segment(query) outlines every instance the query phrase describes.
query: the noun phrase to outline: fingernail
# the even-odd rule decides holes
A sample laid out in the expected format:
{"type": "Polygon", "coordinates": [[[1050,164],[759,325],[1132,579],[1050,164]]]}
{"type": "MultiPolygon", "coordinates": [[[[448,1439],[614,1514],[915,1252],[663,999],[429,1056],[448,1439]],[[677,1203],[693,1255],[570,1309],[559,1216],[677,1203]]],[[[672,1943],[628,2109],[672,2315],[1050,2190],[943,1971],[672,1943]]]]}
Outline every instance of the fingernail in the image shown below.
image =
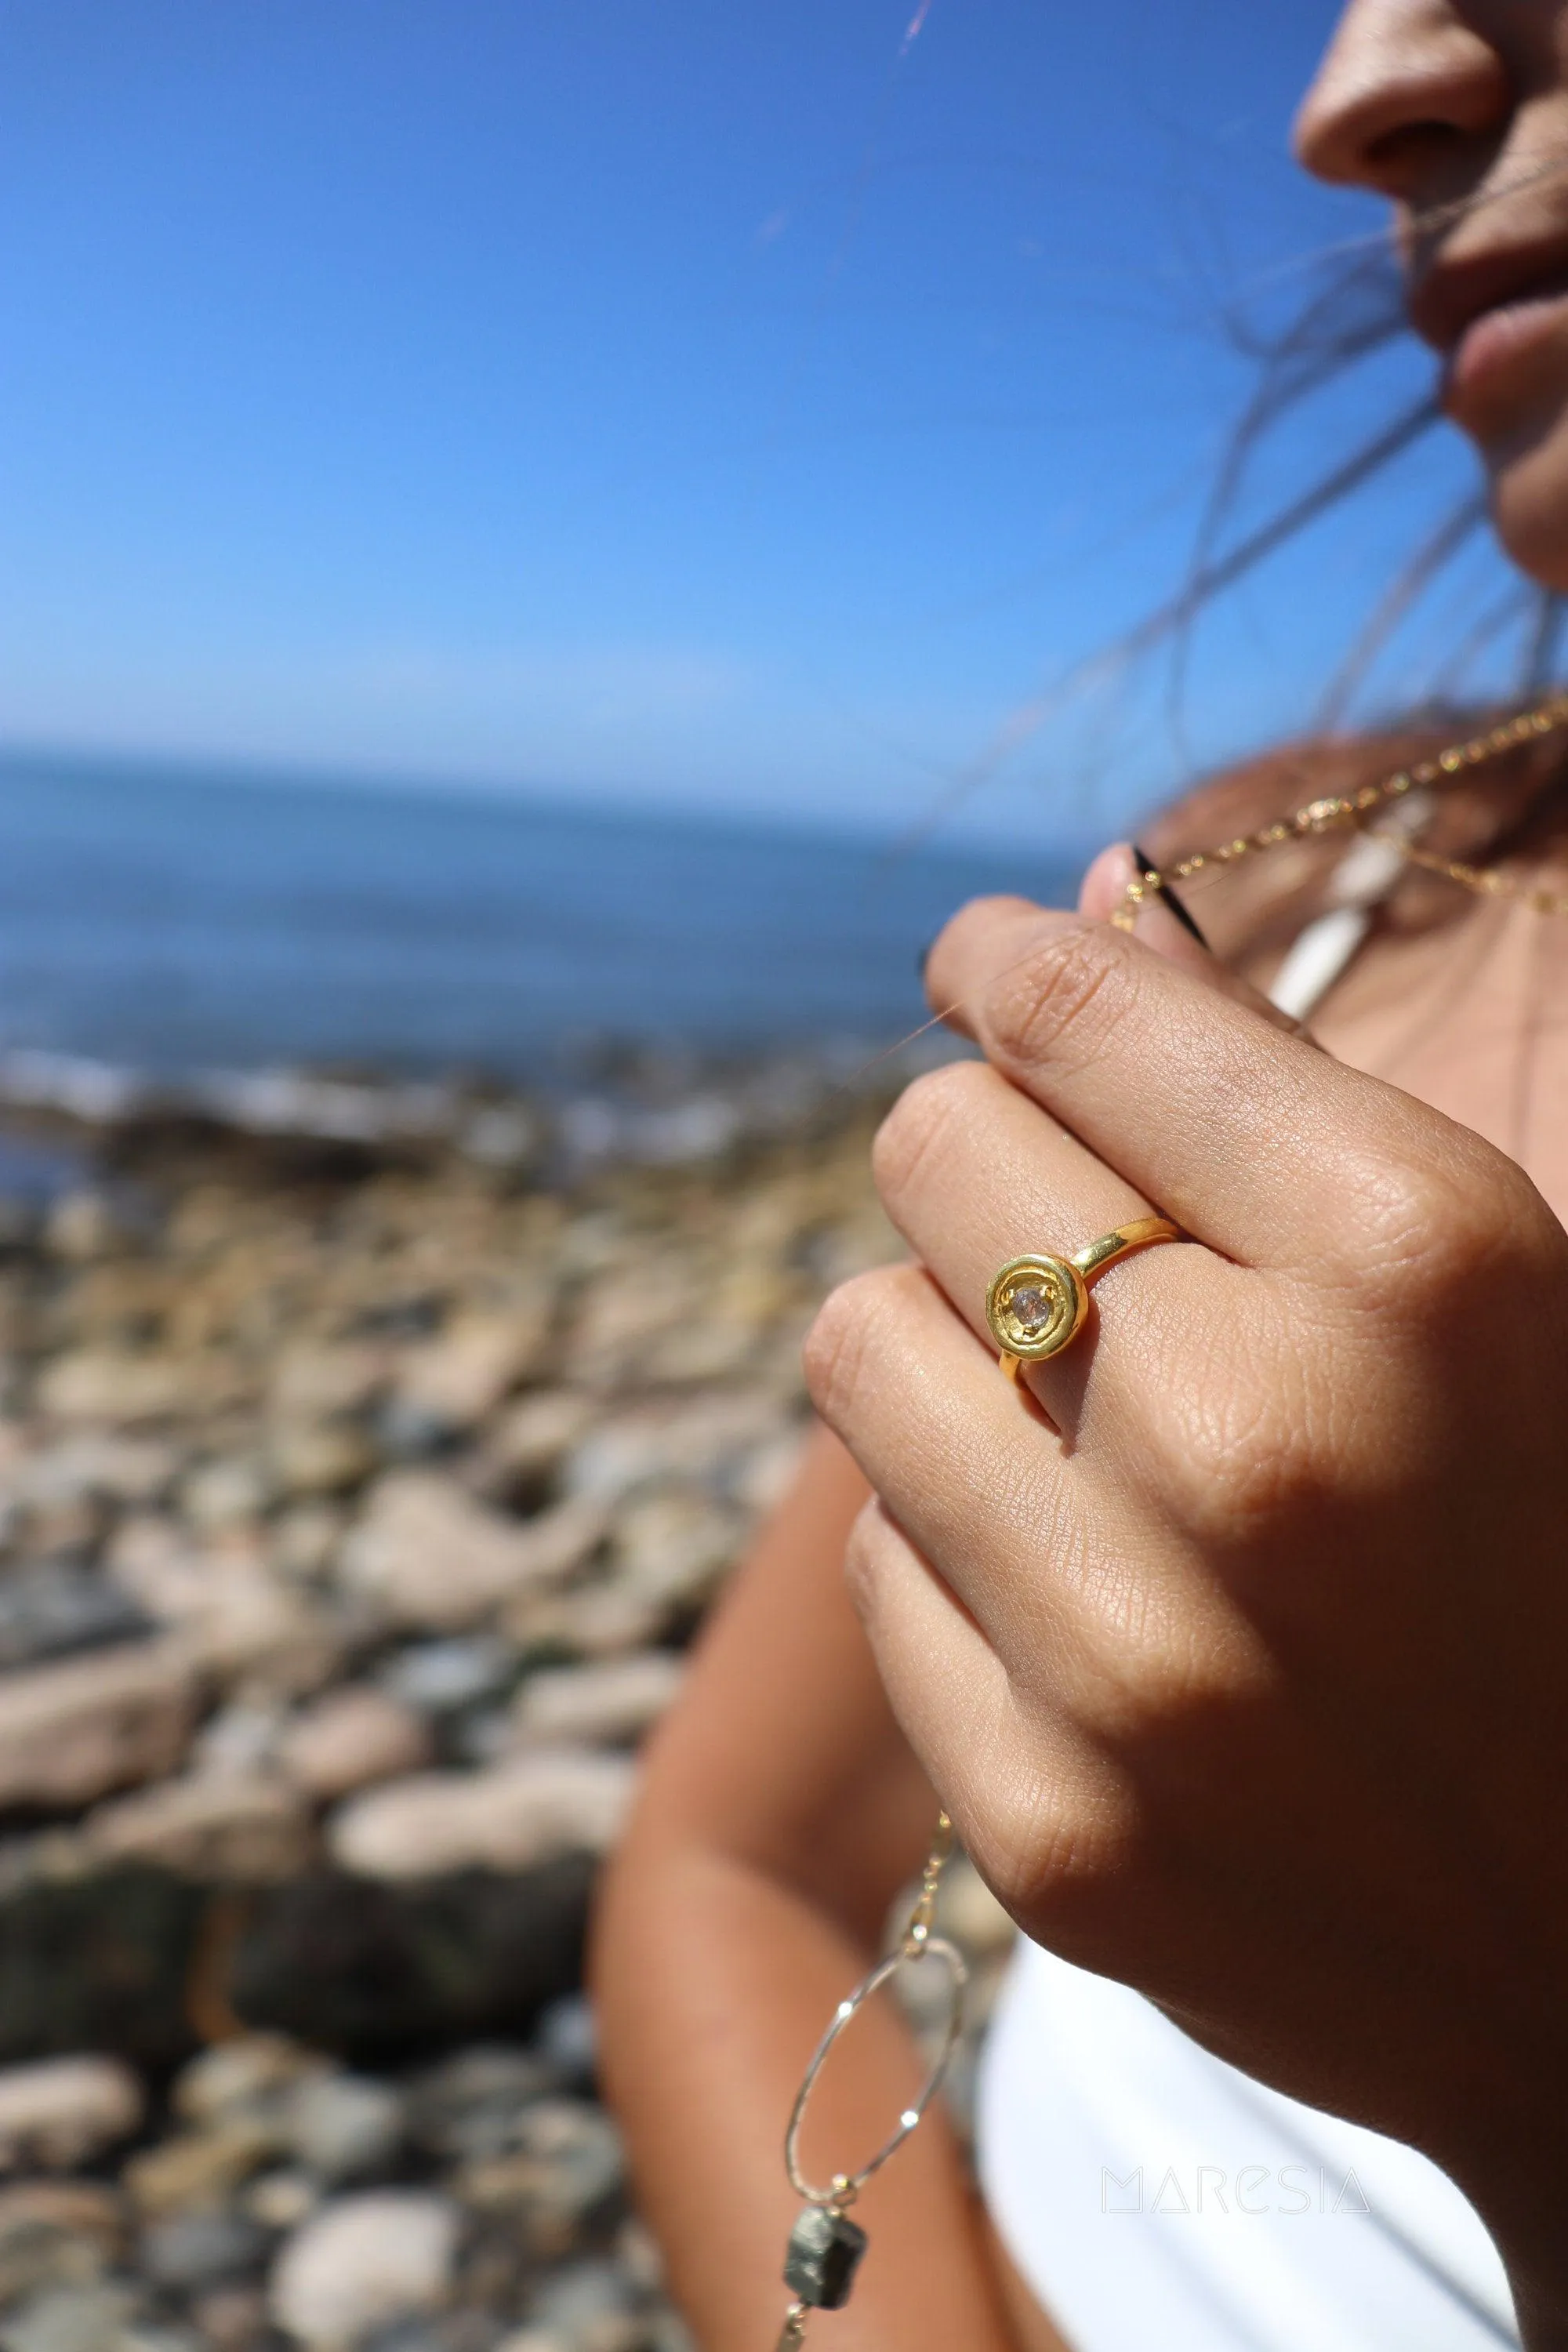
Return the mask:
{"type": "MultiPolygon", "coordinates": [[[[1168,885],[1162,885],[1159,895],[1179,922],[1205,951],[1212,952],[1207,940],[1192,914],[1168,885]]],[[[1140,872],[1158,872],[1157,863],[1138,845],[1132,842],[1130,845],[1140,872]]]]}

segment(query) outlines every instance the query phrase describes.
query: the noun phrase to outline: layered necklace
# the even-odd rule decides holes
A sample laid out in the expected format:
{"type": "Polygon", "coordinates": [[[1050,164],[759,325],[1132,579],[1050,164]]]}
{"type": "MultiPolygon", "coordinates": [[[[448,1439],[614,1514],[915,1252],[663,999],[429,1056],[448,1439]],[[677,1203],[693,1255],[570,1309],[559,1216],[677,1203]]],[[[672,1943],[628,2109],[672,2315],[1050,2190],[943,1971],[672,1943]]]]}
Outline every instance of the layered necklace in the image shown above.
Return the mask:
{"type": "Polygon", "coordinates": [[[1457,782],[1477,768],[1568,727],[1568,691],[1351,793],[1314,798],[1290,814],[1209,848],[1190,853],[1163,866],[1147,866],[1133,876],[1110,919],[1117,928],[1131,930],[1140,907],[1164,894],[1173,908],[1180,905],[1170,894],[1173,887],[1287,844],[1340,829],[1354,829],[1385,845],[1407,864],[1442,876],[1479,896],[1517,898],[1542,914],[1568,914],[1568,894],[1542,888],[1501,871],[1441,856],[1420,846],[1410,824],[1374,823],[1380,812],[1394,812],[1413,794],[1424,795],[1457,782]]]}

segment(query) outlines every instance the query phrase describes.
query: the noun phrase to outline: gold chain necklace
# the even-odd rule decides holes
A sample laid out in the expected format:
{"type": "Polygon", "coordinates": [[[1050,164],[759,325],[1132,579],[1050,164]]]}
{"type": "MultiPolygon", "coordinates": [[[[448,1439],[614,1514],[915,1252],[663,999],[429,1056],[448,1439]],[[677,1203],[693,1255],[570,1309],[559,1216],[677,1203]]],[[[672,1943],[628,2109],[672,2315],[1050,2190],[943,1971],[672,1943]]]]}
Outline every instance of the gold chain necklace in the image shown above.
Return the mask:
{"type": "Polygon", "coordinates": [[[1373,831],[1377,838],[1391,842],[1410,864],[1444,876],[1477,894],[1520,898],[1542,914],[1568,914],[1568,895],[1515,883],[1500,872],[1437,856],[1400,835],[1367,826],[1368,817],[1412,792],[1449,785],[1477,767],[1568,726],[1567,691],[1491,729],[1345,796],[1318,797],[1285,817],[1209,849],[1191,853],[1163,867],[1148,866],[1133,876],[1110,919],[1115,928],[1131,931],[1139,908],[1174,885],[1293,841],[1344,826],[1373,831]]]}

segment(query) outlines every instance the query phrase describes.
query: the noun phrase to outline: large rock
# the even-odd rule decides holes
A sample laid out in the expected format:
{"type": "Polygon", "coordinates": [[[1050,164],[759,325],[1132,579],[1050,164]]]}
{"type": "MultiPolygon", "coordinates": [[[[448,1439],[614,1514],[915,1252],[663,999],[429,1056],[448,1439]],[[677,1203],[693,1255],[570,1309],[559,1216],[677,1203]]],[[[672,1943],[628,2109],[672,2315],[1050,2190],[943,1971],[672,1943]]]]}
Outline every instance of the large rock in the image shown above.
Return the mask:
{"type": "Polygon", "coordinates": [[[193,2036],[186,2008],[193,1958],[208,1895],[192,1884],[153,1870],[115,1868],[64,1879],[35,1879],[0,1896],[0,2058],[29,2059],[46,2052],[67,2053],[92,2048],[116,2051],[160,2068],[188,2053],[193,2036]]]}
{"type": "Polygon", "coordinates": [[[389,1692],[370,1685],[354,1685],[331,1692],[315,1702],[290,1724],[280,1741],[279,1754],[282,1769],[314,1799],[332,1800],[371,1784],[420,1769],[431,1759],[430,1734],[422,1717],[389,1692]]]}
{"type": "Polygon", "coordinates": [[[405,1470],[389,1474],[375,1487],[365,1517],[344,1544],[341,1574],[345,1586],[377,1604],[394,1624],[430,1631],[454,1630],[476,1623],[506,1600],[560,1582],[580,1566],[602,1538],[605,1516],[592,1500],[563,1505],[530,1522],[511,1522],[473,1500],[454,1480],[433,1471],[405,1470]]]}
{"type": "Polygon", "coordinates": [[[437,2042],[493,2035],[526,2037],[542,2008],[580,1986],[593,1863],[583,1854],[514,1873],[456,1872],[423,1884],[396,1885],[323,1871],[269,1891],[256,1906],[238,1945],[228,1983],[233,2007],[247,2022],[326,2048],[378,2059],[437,2042]]]}
{"type": "Polygon", "coordinates": [[[88,1819],[85,1834],[91,1848],[109,1861],[149,1864],[205,1883],[261,1885],[286,1880],[308,1866],[314,1850],[314,1832],[298,1789],[279,1776],[214,1772],[163,1783],[100,1806],[88,1819]]]}
{"type": "Polygon", "coordinates": [[[489,1770],[469,1774],[433,1773],[411,1777],[348,1801],[329,1825],[328,1844],[334,1859],[346,1869],[393,1881],[423,1879],[444,1871],[478,1867],[503,1871],[524,1867],[571,1852],[604,1853],[615,1840],[630,1804],[636,1773],[629,1759],[587,1749],[554,1748],[518,1757],[489,1770]]]}
{"type": "Polygon", "coordinates": [[[108,2056],[86,2055],[57,2058],[0,2071],[0,2169],[14,2170],[31,2165],[52,2170],[69,2170],[135,2132],[141,2121],[144,2100],[139,2078],[120,2061],[108,2056]]]}
{"type": "Polygon", "coordinates": [[[274,2322],[305,2345],[327,2352],[352,2344],[379,2324],[439,2307],[450,2292],[461,2225],[457,2209],[443,2198],[413,2190],[386,2189],[339,2200],[305,2222],[284,2245],[272,2270],[269,2301],[274,2322]]]}
{"type": "Polygon", "coordinates": [[[568,1743],[609,1747],[637,1739],[655,1723],[678,1695],[686,1671],[684,1659],[671,1652],[656,1650],[584,1665],[541,1670],[529,1676],[517,1695],[512,1715],[512,1745],[519,1749],[568,1743]]]}
{"type": "Polygon", "coordinates": [[[89,1802],[113,1789],[164,1774],[179,1761],[190,1736],[195,1692],[193,1661],[185,1645],[162,1642],[106,1650],[67,1663],[0,1676],[0,1806],[70,1807],[89,1802]]]}

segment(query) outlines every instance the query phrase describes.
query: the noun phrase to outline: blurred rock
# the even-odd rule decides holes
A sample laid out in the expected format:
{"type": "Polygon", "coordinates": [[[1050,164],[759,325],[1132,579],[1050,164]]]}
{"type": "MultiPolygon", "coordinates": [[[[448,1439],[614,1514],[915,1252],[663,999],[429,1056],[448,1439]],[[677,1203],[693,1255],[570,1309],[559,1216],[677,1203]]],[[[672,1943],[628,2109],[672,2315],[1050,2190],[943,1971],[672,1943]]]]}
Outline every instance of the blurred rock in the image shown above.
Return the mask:
{"type": "Polygon", "coordinates": [[[395,1624],[434,1631],[469,1626],[520,1591],[558,1582],[584,1561],[604,1535],[604,1516],[593,1504],[565,1504],[529,1523],[510,1522],[476,1502],[451,1479],[433,1471],[406,1470],[389,1474],[374,1488],[365,1517],[344,1543],[342,1574],[346,1586],[377,1603],[395,1624]]]}
{"type": "Polygon", "coordinates": [[[247,2284],[227,2284],[195,2294],[191,2306],[191,2317],[204,2344],[216,2347],[216,2352],[246,2352],[260,2339],[267,2326],[266,2297],[258,2289],[247,2284]]]}
{"type": "Polygon", "coordinates": [[[102,1651],[72,1662],[0,1676],[0,1805],[67,1807],[89,1801],[112,1789],[161,1775],[178,1763],[190,1733],[195,1695],[193,1663],[184,1647],[165,1641],[102,1651]]]}
{"type": "Polygon", "coordinates": [[[392,2165],[404,2136],[403,2101],[390,2086],[365,2077],[325,2071],[301,2078],[288,2098],[285,2110],[289,2148],[300,2164],[322,2181],[334,2186],[367,2177],[392,2165]]]}
{"type": "Polygon", "coordinates": [[[381,2322],[439,2307],[449,2289],[456,2259],[459,2223],[456,2208],[440,2197],[414,2191],[390,2189],[342,2199],[305,2222],[284,2245],[272,2271],[268,2301],[274,2321],[310,2347],[346,2347],[381,2322]]]}
{"type": "Polygon", "coordinates": [[[563,1747],[526,1754],[488,1771],[474,1774],[428,1773],[385,1785],[345,1802],[328,1826],[328,1848],[341,1866],[370,1876],[395,1880],[426,1878],[437,1872],[475,1866],[502,1871],[519,1869],[570,1852],[603,1853],[612,1843],[630,1804],[635,1775],[628,1759],[563,1747]]]}
{"type": "Polygon", "coordinates": [[[273,1412],[287,1423],[306,1423],[362,1412],[372,1402],[388,1377],[389,1359],[386,1349],[364,1344],[298,1341],[280,1350],[271,1379],[268,1401],[273,1412]]]}
{"type": "Polygon", "coordinates": [[[274,1426],[270,1435],[268,1459],[271,1474],[282,1494],[296,1498],[336,1496],[360,1485],[376,1467],[376,1454],[364,1433],[351,1424],[281,1423],[274,1426]]]}
{"type": "Polygon", "coordinates": [[[135,2132],[142,2119],[143,2098],[140,2082],[125,2064],[107,2056],[60,2057],[0,2071],[0,2169],[15,2170],[30,2164],[53,2170],[70,2169],[135,2132]]]}
{"type": "Polygon", "coordinates": [[[734,1517],[694,1495],[674,1490],[647,1496],[627,1506],[617,1518],[615,1539],[616,1571],[626,1589],[672,1616],[694,1611],[710,1599],[721,1578],[735,1559],[742,1536],[734,1517]]]}
{"type": "Polygon", "coordinates": [[[331,1625],[295,1591],[270,1574],[264,1552],[257,1544],[235,1538],[200,1549],[171,1521],[144,1517],[125,1523],[109,1551],[109,1566],[117,1580],[150,1615],[182,1633],[187,1655],[205,1668],[226,1675],[264,1669],[281,1688],[310,1688],[330,1670],[335,1647],[331,1625]]]}
{"type": "Polygon", "coordinates": [[[0,2309],[6,2309],[43,2287],[90,2283],[112,2266],[124,2237],[124,2216],[117,2192],[98,2183],[31,2180],[0,2188],[0,2309]]]}
{"type": "Polygon", "coordinates": [[[88,1819],[85,1832],[93,1849],[108,1860],[152,1864],[205,1883],[272,1884],[295,1876],[309,1865],[315,1847],[314,1832],[298,1790],[279,1776],[211,1773],[160,1784],[100,1806],[88,1819]]]}
{"type": "Polygon", "coordinates": [[[395,1654],[381,1669],[381,1684],[396,1698],[423,1715],[438,1717],[495,1697],[508,1689],[517,1675],[517,1660],[511,1644],[497,1636],[477,1635],[413,1644],[395,1654]]]}
{"type": "Polygon", "coordinates": [[[550,1328],[553,1304],[548,1293],[542,1293],[506,1314],[473,1314],[458,1318],[439,1337],[406,1353],[394,1394],[398,1411],[449,1433],[470,1429],[486,1417],[537,1362],[550,1328]]]}
{"type": "Polygon", "coordinates": [[[0,1580],[0,1670],[26,1665],[37,1661],[127,1642],[154,1631],[153,1621],[122,1589],[93,1570],[58,1559],[15,1568],[0,1580]]]}
{"type": "Polygon", "coordinates": [[[467,2048],[416,2077],[409,2091],[409,2129],[420,2147],[440,2158],[479,2163],[509,2153],[520,2145],[527,2112],[552,2087],[550,2071],[531,2052],[517,2046],[496,2044],[467,2048]]]}
{"type": "Polygon", "coordinates": [[[207,1896],[194,1885],[156,1871],[115,1868],[27,1881],[0,1899],[0,2058],[35,2058],[44,2052],[72,2053],[88,2047],[114,2052],[161,2067],[188,2052],[193,2035],[185,2011],[186,1987],[207,1896]]]}
{"type": "Polygon", "coordinates": [[[554,2272],[538,2287],[528,2306],[528,2328],[564,2352],[640,2352],[648,2342],[647,2319],[637,2310],[637,2300],[622,2270],[609,2260],[593,2259],[569,2264],[554,2272]]]}
{"type": "Polygon", "coordinates": [[[137,2294],[127,2284],[106,2282],[48,2287],[28,2298],[0,2323],[0,2352],[120,2352],[125,2327],[136,2309],[137,2294]]]}
{"type": "Polygon", "coordinates": [[[480,2214],[503,2215],[523,2232],[530,2252],[542,2260],[557,2259],[571,2251],[584,2222],[612,2197],[621,2186],[624,2166],[618,2132],[600,2108],[581,2101],[548,2097],[532,2104],[518,2119],[513,2144],[506,2153],[469,2164],[458,2174],[454,2186],[461,2202],[480,2214]]]}
{"type": "Polygon", "coordinates": [[[149,2221],[189,2211],[201,2211],[225,2207],[236,2188],[276,2153],[278,2132],[275,2120],[265,2115],[240,2114],[228,2116],[206,2128],[175,2136],[134,2156],[123,2169],[123,2183],[135,2206],[149,2221]]]}
{"type": "Polygon", "coordinates": [[[139,2242],[139,2259],[146,2273],[157,2285],[187,2293],[259,2273],[272,2245],[269,2233],[251,2219],[230,2210],[201,2210],[177,2214],[145,2229],[139,2242]]]}
{"type": "Polygon", "coordinates": [[[652,1651],[589,1665],[541,1670],[529,1676],[517,1695],[512,1715],[512,1740],[518,1748],[569,1743],[615,1746],[638,1739],[675,1699],[684,1677],[685,1661],[670,1652],[652,1651]]]}
{"type": "Polygon", "coordinates": [[[592,1400],[572,1390],[549,1390],[525,1397],[510,1407],[486,1438],[482,1473],[487,1483],[526,1485],[553,1473],[572,1450],[583,1444],[595,1419],[592,1400]]]}
{"type": "Polygon", "coordinates": [[[515,1874],[447,1873],[421,1885],[391,1885],[338,1874],[321,1873],[269,1892],[251,1915],[235,1957],[230,1987],[234,2007],[248,2022],[365,2057],[488,2034],[526,2034],[542,2007],[579,1985],[593,1864],[580,1854],[515,1874]]]}
{"type": "Polygon", "coordinates": [[[190,2123],[207,2124],[274,2100],[320,2066],[321,2059],[285,2036],[251,2032],[221,2042],[204,2052],[182,2070],[172,2089],[174,2111],[190,2123]]]}
{"type": "Polygon", "coordinates": [[[316,1800],[333,1800],[364,1786],[419,1769],[430,1760],[431,1742],[423,1717],[384,1690],[369,1685],[354,1685],[328,1693],[295,1718],[279,1742],[279,1759],[284,1771],[316,1800]]]}

